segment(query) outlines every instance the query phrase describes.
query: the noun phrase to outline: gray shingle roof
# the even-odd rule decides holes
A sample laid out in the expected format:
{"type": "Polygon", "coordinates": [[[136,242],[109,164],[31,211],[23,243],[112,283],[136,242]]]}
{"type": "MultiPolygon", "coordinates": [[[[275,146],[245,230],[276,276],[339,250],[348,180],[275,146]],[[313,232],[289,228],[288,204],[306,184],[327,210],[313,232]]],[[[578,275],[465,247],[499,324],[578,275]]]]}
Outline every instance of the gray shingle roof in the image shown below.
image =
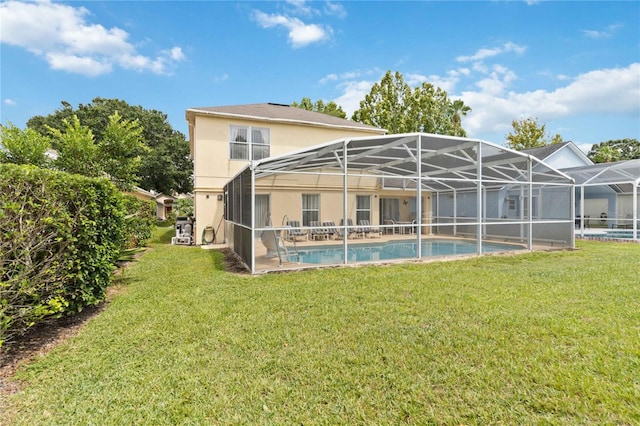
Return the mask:
{"type": "Polygon", "coordinates": [[[270,103],[261,103],[259,104],[254,104],[223,106],[189,108],[186,112],[198,113],[206,115],[227,116],[234,116],[240,118],[246,118],[270,121],[293,122],[303,124],[311,124],[345,128],[358,129],[380,134],[387,133],[384,129],[321,113],[306,110],[299,108],[286,105],[270,103]]]}
{"type": "Polygon", "coordinates": [[[541,160],[544,160],[554,153],[571,143],[572,142],[565,142],[561,143],[553,144],[546,145],[542,147],[523,150],[522,152],[533,156],[541,160]]]}

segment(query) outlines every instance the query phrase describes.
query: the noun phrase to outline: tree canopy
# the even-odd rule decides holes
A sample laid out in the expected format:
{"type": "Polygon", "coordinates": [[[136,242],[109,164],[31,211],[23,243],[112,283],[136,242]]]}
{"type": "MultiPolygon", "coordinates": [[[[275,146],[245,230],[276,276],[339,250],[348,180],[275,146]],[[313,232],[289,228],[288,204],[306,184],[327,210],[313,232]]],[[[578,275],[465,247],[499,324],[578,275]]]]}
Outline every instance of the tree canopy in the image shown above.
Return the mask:
{"type": "Polygon", "coordinates": [[[387,71],[380,82],[374,84],[371,90],[360,103],[360,108],[353,113],[352,120],[386,129],[390,134],[416,132],[425,132],[437,134],[466,136],[466,132],[461,125],[461,118],[472,109],[459,100],[453,101],[449,99],[445,90],[425,82],[413,89],[405,82],[402,73],[387,71]]]}
{"type": "Polygon", "coordinates": [[[299,104],[296,100],[291,104],[292,106],[310,111],[318,112],[338,117],[343,119],[347,117],[346,113],[344,112],[342,108],[333,101],[326,104],[321,100],[316,101],[315,103],[311,101],[311,99],[307,97],[303,97],[299,104]]]}
{"type": "Polygon", "coordinates": [[[613,162],[618,161],[636,159],[640,159],[640,140],[627,138],[626,139],[616,140],[611,140],[593,145],[587,156],[595,163],[613,162]]]}
{"type": "Polygon", "coordinates": [[[520,151],[528,149],[540,147],[551,144],[562,143],[562,137],[558,134],[552,137],[548,136],[545,130],[546,124],[539,124],[537,118],[527,118],[522,120],[512,120],[513,132],[506,135],[507,142],[507,146],[512,149],[520,151]]]}
{"type": "MultiPolygon", "coordinates": [[[[137,122],[141,130],[142,142],[145,148],[130,155],[139,157],[140,164],[136,173],[138,185],[147,190],[153,190],[167,194],[192,192],[193,186],[192,176],[193,164],[189,157],[189,145],[184,134],[173,129],[167,120],[166,114],[156,110],[148,110],[138,106],[132,106],[123,100],[115,99],[106,99],[97,97],[86,105],[81,104],[75,109],[66,101],[61,102],[62,107],[48,116],[35,116],[28,120],[27,126],[43,135],[48,135],[51,129],[64,130],[66,126],[64,120],[71,120],[75,114],[81,125],[89,128],[97,145],[107,149],[103,141],[105,134],[109,135],[110,117],[117,112],[125,124],[137,122]]],[[[116,164],[111,164],[112,171],[116,164]]]]}
{"type": "Polygon", "coordinates": [[[5,126],[0,125],[0,162],[4,163],[23,164],[30,164],[42,167],[46,165],[49,160],[46,154],[47,150],[51,147],[51,142],[48,137],[42,135],[31,129],[22,130],[10,122],[5,126]]]}
{"type": "Polygon", "coordinates": [[[62,129],[45,125],[49,135],[43,135],[32,129],[22,130],[10,123],[6,126],[0,126],[1,136],[0,163],[28,164],[91,177],[106,176],[120,189],[128,190],[139,181],[140,154],[148,150],[141,140],[142,129],[137,120],[123,120],[119,114],[116,112],[108,117],[108,124],[104,131],[102,139],[97,143],[91,129],[83,125],[75,114],[68,118],[62,118],[62,129]],[[49,148],[54,148],[55,152],[48,153],[49,148]]]}
{"type": "Polygon", "coordinates": [[[52,144],[57,153],[57,157],[53,162],[56,169],[70,173],[79,174],[86,176],[93,177],[99,176],[101,170],[98,157],[98,151],[92,131],[87,127],[81,125],[77,116],[73,115],[70,119],[65,118],[62,120],[64,127],[62,130],[48,126],[49,131],[52,136],[52,144]]]}

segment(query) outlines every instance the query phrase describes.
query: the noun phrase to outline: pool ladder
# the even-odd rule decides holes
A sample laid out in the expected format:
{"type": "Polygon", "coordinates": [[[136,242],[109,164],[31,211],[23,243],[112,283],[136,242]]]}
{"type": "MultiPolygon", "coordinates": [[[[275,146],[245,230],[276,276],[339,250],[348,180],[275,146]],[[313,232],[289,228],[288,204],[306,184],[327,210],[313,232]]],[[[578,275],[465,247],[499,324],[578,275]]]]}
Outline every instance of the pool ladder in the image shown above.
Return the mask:
{"type": "MultiPolygon", "coordinates": [[[[281,267],[285,257],[285,261],[292,262],[292,257],[295,257],[298,263],[300,258],[296,244],[295,237],[292,241],[293,243],[292,247],[293,249],[293,253],[290,252],[286,239],[282,235],[284,231],[282,229],[278,234],[274,228],[273,230],[276,247],[276,251],[279,258],[279,263],[281,267]]],[[[285,213],[282,220],[282,227],[288,226],[288,217],[285,213]]],[[[269,215],[269,225],[273,228],[271,218],[269,215]]]]}

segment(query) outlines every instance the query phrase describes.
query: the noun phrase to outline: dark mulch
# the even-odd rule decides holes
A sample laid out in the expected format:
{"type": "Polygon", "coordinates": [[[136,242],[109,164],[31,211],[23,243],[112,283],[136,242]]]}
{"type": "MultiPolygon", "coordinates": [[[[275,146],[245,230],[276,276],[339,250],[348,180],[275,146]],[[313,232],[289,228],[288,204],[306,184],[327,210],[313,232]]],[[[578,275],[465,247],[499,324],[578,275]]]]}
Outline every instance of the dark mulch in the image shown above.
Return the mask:
{"type": "Polygon", "coordinates": [[[107,302],[98,305],[86,308],[79,314],[54,320],[35,326],[24,335],[4,344],[0,350],[0,395],[12,394],[20,389],[20,384],[10,379],[18,368],[23,364],[50,351],[59,343],[76,334],[81,327],[89,320],[100,313],[104,308],[107,302]]]}
{"type": "Polygon", "coordinates": [[[234,251],[228,247],[220,249],[220,251],[224,256],[223,262],[224,268],[227,272],[233,273],[244,274],[249,274],[249,272],[234,251]]]}

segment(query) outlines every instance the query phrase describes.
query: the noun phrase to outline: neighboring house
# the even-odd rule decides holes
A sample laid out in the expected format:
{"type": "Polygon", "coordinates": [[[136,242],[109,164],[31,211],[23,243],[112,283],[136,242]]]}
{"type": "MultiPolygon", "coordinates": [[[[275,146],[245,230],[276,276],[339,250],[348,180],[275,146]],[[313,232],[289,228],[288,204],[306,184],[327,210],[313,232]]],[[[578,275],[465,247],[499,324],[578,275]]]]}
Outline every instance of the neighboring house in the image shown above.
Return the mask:
{"type": "Polygon", "coordinates": [[[159,220],[166,220],[169,216],[173,210],[173,203],[176,201],[177,197],[167,195],[160,193],[155,197],[156,205],[156,215],[159,220]]]}
{"type": "MultiPolygon", "coordinates": [[[[341,138],[381,135],[385,134],[386,130],[329,115],[280,104],[264,103],[258,104],[195,108],[186,109],[186,117],[189,127],[190,150],[194,165],[194,213],[196,220],[195,236],[197,242],[206,226],[213,226],[217,234],[216,241],[222,242],[224,229],[223,223],[224,185],[251,161],[293,152],[325,142],[341,138]]],[[[301,220],[302,210],[301,206],[296,211],[300,216],[291,219],[301,220]]],[[[296,204],[300,205],[303,201],[299,200],[296,204]]],[[[277,218],[278,224],[281,218],[277,218]]]]}
{"type": "Polygon", "coordinates": [[[542,147],[525,150],[521,152],[534,156],[543,161],[550,166],[560,170],[569,168],[585,166],[594,164],[580,149],[579,147],[572,142],[566,142],[555,144],[550,144],[542,147]]]}
{"type": "Polygon", "coordinates": [[[134,187],[133,190],[126,193],[134,196],[139,199],[153,201],[156,203],[156,210],[155,215],[160,220],[166,220],[173,209],[173,202],[177,199],[175,197],[152,191],[148,191],[138,187],[134,187]]]}

